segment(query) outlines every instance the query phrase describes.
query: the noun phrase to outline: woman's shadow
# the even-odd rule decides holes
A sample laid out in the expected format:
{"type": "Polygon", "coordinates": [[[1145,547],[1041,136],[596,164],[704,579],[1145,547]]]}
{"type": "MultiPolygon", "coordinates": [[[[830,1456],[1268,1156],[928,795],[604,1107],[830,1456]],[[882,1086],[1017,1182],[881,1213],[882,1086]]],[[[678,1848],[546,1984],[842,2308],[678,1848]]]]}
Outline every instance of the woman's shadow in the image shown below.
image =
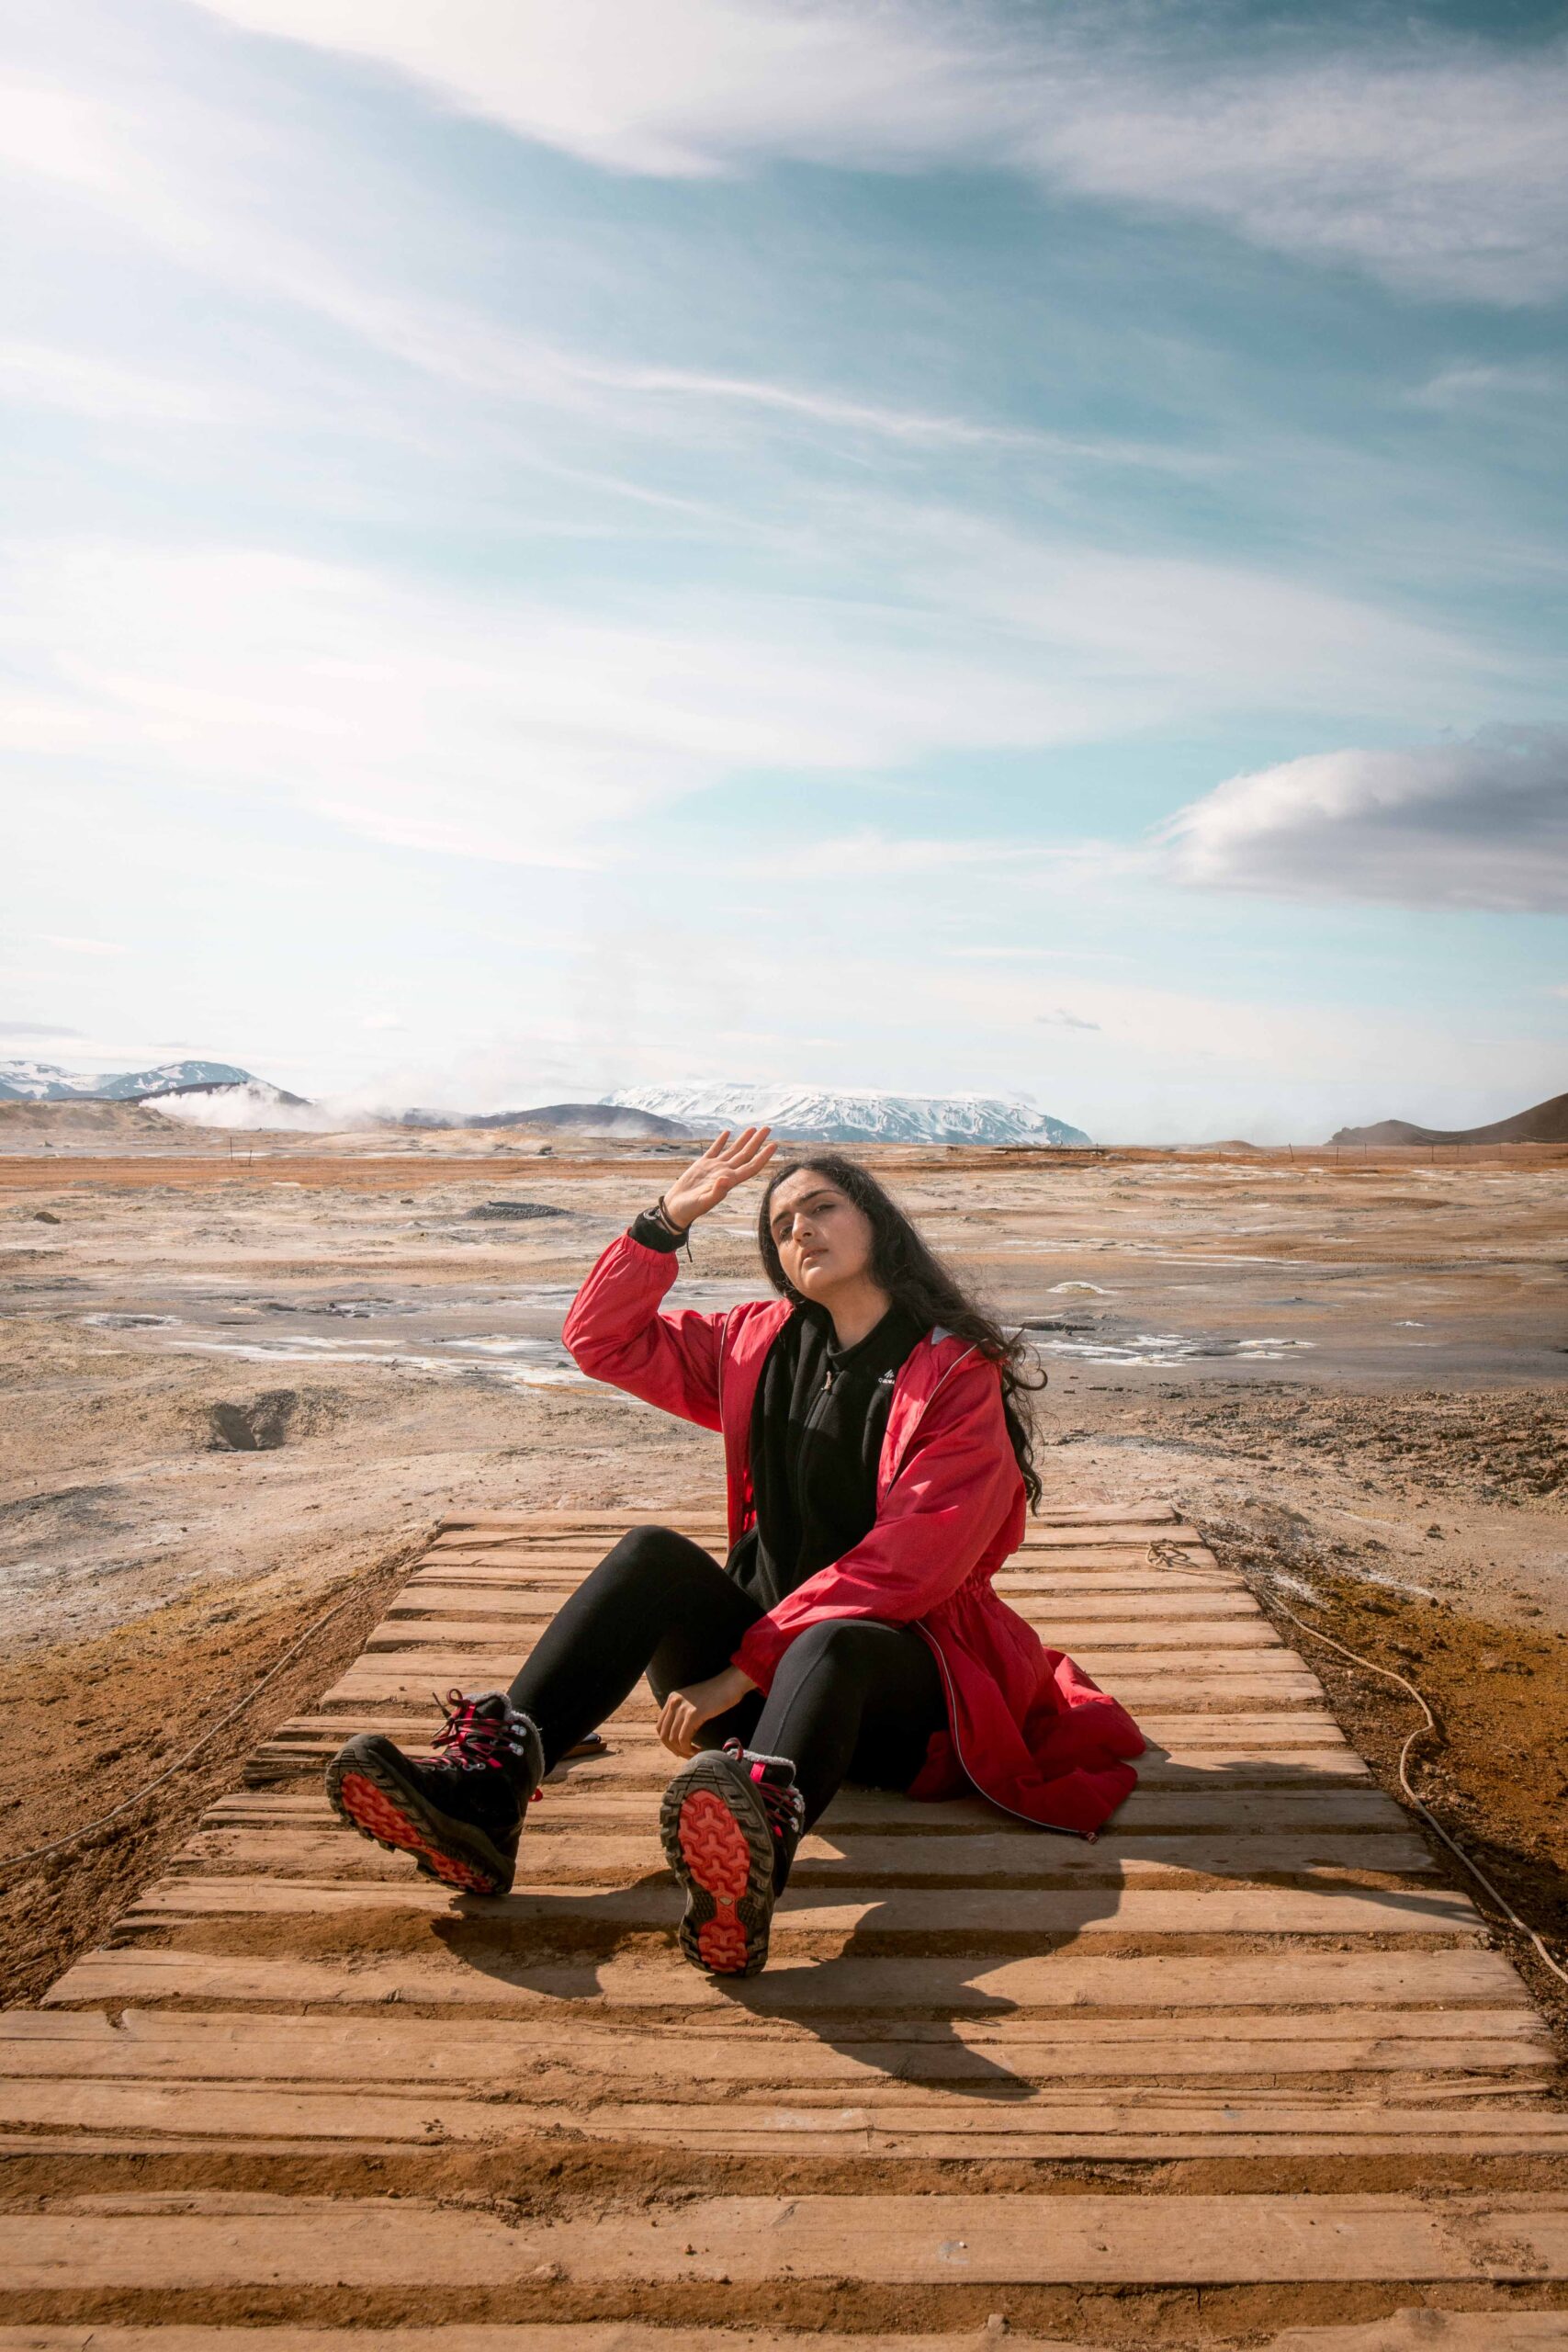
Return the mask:
{"type": "MultiPolygon", "coordinates": [[[[1138,1826],[1136,1796],[1130,1825],[1115,1816],[1096,1845],[1016,1825],[967,1799],[961,1808],[891,1799],[895,1841],[923,1849],[928,1868],[879,1877],[869,1893],[854,1853],[856,1833],[836,1831],[830,1807],[818,1829],[831,1844],[849,1838],[843,1860],[804,1856],[775,1915],[775,1957],[757,1978],[709,1978],[710,1995],[739,2014],[791,2025],[885,2079],[970,2098],[1025,2100],[1038,2090],[1039,2073],[1020,2074],[985,2029],[1001,2020],[1039,2020],[1043,2040],[1058,2033],[1067,2018],[1100,2015],[1076,1987],[1057,2002],[1039,1971],[1099,1932],[1116,1932],[1123,1894],[1152,1882],[1127,1870],[1122,1850],[1134,1845],[1139,1861],[1198,1835],[1206,1842],[1201,1878],[1268,1891],[1303,1885],[1320,1896],[1369,1891],[1350,1871],[1315,1862],[1310,1876],[1225,1865],[1226,1830],[1247,1841],[1268,1819],[1226,1820],[1230,1797],[1303,1790],[1330,1795],[1374,1788],[1369,1781],[1325,1781],[1305,1755],[1298,1776],[1276,1761],[1265,1784],[1241,1761],[1180,1771],[1176,1785],[1200,1799],[1196,1820],[1159,1832],[1138,1826]],[[955,1833],[981,1835],[997,1830],[998,1870],[980,1880],[928,1867],[955,1833]],[[938,1902],[925,1935],[910,1923],[923,1898],[957,1893],[977,1897],[974,1924],[963,1923],[963,1906],[938,1902]],[[863,1906],[840,1937],[830,1916],[846,1898],[863,1906]],[[1064,1849],[1089,1866],[1053,1868],[1064,1849]],[[808,1947],[838,1937],[835,1950],[816,1958],[808,1947]],[[1009,1894],[1019,1899],[1016,1925],[1004,1917],[1009,1894]],[[1003,1876],[1015,1851],[1019,1883],[1003,1876]],[[820,1925],[807,1924],[814,1910],[829,1914],[820,1925]]],[[[604,1970],[647,1954],[650,1909],[676,1915],[674,1882],[664,1870],[610,1891],[526,1892],[493,1901],[459,1901],[434,1929],[456,1958],[501,1984],[566,2002],[614,2004],[618,1987],[604,1970]]],[[[1382,1893],[1409,1924],[1441,1932],[1455,1927],[1449,1884],[1438,1879],[1382,1893]]],[[[1158,1793],[1173,1793],[1166,1752],[1150,1747],[1148,1764],[1167,1767],[1158,1793]]],[[[1338,1939],[1331,1919],[1310,1932],[1314,1943],[1338,1939]]],[[[1374,1836],[1363,1869],[1378,1869],[1374,1836]]],[[[1258,1928],[1259,1939],[1292,1929],[1258,1928]]]]}

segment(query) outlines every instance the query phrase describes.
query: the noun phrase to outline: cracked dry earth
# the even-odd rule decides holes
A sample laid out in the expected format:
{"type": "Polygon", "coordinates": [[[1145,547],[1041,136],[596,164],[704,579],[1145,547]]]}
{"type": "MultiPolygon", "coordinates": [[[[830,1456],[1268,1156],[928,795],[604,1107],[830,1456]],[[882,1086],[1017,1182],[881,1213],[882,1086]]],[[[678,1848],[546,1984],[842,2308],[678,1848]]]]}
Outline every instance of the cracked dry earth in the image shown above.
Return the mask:
{"type": "MultiPolygon", "coordinates": [[[[1568,2342],[1567,2205],[1549,2019],[1558,1987],[1385,1796],[1408,1702],[1311,1645],[1285,1607],[1430,1690],[1447,1742],[1419,1768],[1433,1806],[1534,1924],[1567,1934],[1562,1166],[1545,1154],[1477,1166],[1164,1155],[929,1155],[886,1170],[938,1241],[1042,1349],[1046,1511],[1013,1570],[1030,1613],[1134,1702],[1157,1743],[1136,1799],[1099,1849],[1016,1837],[988,1815],[937,1820],[850,1793],[804,1866],[777,1972],[739,2002],[673,1967],[658,1856],[642,1851],[660,1776],[640,1711],[547,1802],[520,1910],[459,1912],[317,1816],[320,1759],[348,1720],[421,1720],[433,1676],[494,1667],[626,1515],[700,1525],[718,1489],[716,1442],[576,1381],[558,1349],[564,1300],[596,1249],[666,1180],[667,1161],[370,1159],[293,1148],[234,1172],[195,1157],[0,1165],[9,1309],[5,1324],[6,1851],[57,1837],[129,1792],[233,1702],[329,1603],[344,1606],[217,1746],[124,1826],[7,1884],[9,1998],[29,2004],[9,2019],[10,2345],[186,2351],[260,2324],[277,2351],[439,2330],[462,2352],[741,2343],[1258,2345],[1323,2351],[1568,2342]],[[1145,1539],[1184,1527],[1185,1583],[1152,1567],[1145,1539]],[[557,1216],[472,1216],[500,1198],[557,1216]]],[[[699,1236],[684,1294],[716,1305],[751,1287],[753,1256],[740,1217],[699,1236]]]]}

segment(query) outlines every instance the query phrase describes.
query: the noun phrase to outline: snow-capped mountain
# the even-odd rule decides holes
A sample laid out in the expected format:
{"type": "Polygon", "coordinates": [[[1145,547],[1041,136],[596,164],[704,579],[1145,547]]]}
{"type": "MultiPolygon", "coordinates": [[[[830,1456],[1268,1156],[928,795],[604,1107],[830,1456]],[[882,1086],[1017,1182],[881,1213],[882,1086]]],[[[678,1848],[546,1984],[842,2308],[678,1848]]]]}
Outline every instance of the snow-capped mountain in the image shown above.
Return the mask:
{"type": "Polygon", "coordinates": [[[251,1074],[234,1066],[201,1060],[185,1060],[135,1072],[84,1073],[28,1059],[0,1060],[0,1100],[66,1101],[85,1098],[126,1100],[184,1087],[249,1083],[251,1074]]]}
{"type": "Polygon", "coordinates": [[[868,1142],[1004,1145],[1086,1144],[1090,1139],[1079,1130],[1044,1114],[1027,1100],[967,1096],[935,1098],[734,1084],[716,1081],[624,1089],[607,1095],[607,1102],[678,1119],[698,1130],[766,1123],[781,1139],[843,1143],[868,1142]]]}

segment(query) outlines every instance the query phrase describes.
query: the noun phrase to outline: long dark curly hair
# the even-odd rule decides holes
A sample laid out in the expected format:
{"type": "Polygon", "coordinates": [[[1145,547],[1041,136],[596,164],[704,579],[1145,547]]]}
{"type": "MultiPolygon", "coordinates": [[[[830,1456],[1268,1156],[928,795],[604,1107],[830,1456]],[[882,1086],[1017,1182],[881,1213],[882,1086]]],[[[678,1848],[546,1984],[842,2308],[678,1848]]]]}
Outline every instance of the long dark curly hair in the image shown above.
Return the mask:
{"type": "Polygon", "coordinates": [[[1043,1487],[1033,1460],[1032,1396],[1047,1385],[1043,1369],[1026,1356],[1021,1335],[1009,1336],[933,1254],[908,1216],[876,1179],[862,1165],[836,1152],[827,1152],[787,1161],[772,1171],[759,1208],[758,1242],[764,1270],[774,1290],[798,1306],[802,1296],[787,1280],[771,1229],[771,1202],[781,1182],[807,1169],[842,1192],[867,1216],[873,1232],[870,1278],[926,1328],[940,1327],[974,1346],[998,1367],[1007,1430],[1032,1510],[1039,1506],[1043,1487]]]}

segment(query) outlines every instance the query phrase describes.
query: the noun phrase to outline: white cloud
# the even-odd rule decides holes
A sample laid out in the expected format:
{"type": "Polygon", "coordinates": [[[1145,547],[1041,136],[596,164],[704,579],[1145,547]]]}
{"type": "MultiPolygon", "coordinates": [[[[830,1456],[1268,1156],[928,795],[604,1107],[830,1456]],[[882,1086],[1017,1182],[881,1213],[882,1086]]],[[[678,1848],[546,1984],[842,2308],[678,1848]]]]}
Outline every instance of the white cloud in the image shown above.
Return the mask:
{"type": "Polygon", "coordinates": [[[34,1023],[23,1021],[0,1020],[0,1039],[64,1039],[80,1038],[81,1033],[72,1028],[51,1023],[34,1023]]]}
{"type": "Polygon", "coordinates": [[[1351,262],[1413,290],[1512,303],[1547,300],[1568,285],[1568,172],[1562,130],[1568,96],[1568,51],[1560,47],[1526,56],[1412,40],[1410,48],[1271,64],[1199,62],[1197,72],[1118,79],[1114,62],[1087,103],[1040,127],[1037,151],[1042,170],[1080,191],[1207,218],[1259,245],[1321,261],[1351,262]]]}
{"type": "MultiPolygon", "coordinates": [[[[1190,474],[1213,473],[1220,461],[1202,453],[1105,437],[1084,437],[1013,427],[851,399],[812,388],[695,370],[615,363],[557,351],[547,356],[562,383],[575,390],[590,385],[627,393],[641,401],[658,395],[750,408],[919,447],[939,448],[1008,448],[1046,456],[1190,474]]],[[[537,347],[532,356],[535,372],[544,365],[546,355],[537,347]]]]}
{"type": "Polygon", "coordinates": [[[6,78],[0,81],[0,166],[39,175],[81,191],[111,191],[118,183],[115,118],[108,108],[90,96],[51,84],[6,78]]]}
{"type": "Polygon", "coordinates": [[[116,956],[127,953],[126,948],[120,944],[72,935],[39,934],[48,944],[64,952],[95,957],[116,956]]]}
{"type": "Polygon", "coordinates": [[[1235,778],[1180,811],[1160,832],[1168,872],[1187,885],[1292,896],[1521,911],[1568,910],[1568,727],[1490,728],[1465,741],[1393,751],[1346,750],[1303,758],[1235,778]]]}
{"type": "Polygon", "coordinates": [[[1102,547],[998,525],[975,512],[865,500],[847,513],[840,526],[852,539],[878,547],[901,577],[942,605],[987,622],[1039,660],[1048,652],[1063,720],[1061,734],[1116,732],[1163,722],[1179,709],[1258,707],[1404,712],[1432,705],[1467,720],[1478,694],[1492,701],[1489,657],[1454,632],[1259,565],[1102,547]]]}
{"type": "MultiPolygon", "coordinates": [[[[753,596],[682,617],[597,619],[523,599],[399,580],[263,550],[41,544],[16,551],[9,623],[20,741],[33,754],[106,760],[204,789],[285,797],[338,823],[396,844],[547,866],[582,865],[626,846],[625,825],[654,808],[749,770],[848,773],[889,770],[954,744],[1021,747],[1061,731],[1061,697],[1025,673],[953,646],[941,615],[901,620],[837,604],[753,596]]],[[[0,697],[0,738],[14,731],[0,697]]]]}
{"type": "Polygon", "coordinates": [[[770,0],[579,0],[568,10],[548,0],[403,0],[389,10],[369,0],[201,0],[227,22],[383,64],[435,91],[447,105],[497,122],[612,170],[674,177],[708,177],[757,153],[884,164],[965,150],[1007,84],[964,43],[903,9],[784,5],[770,0]]]}
{"type": "Polygon", "coordinates": [[[14,340],[0,345],[0,394],[17,401],[64,411],[94,421],[126,423],[192,423],[213,413],[212,401],[196,387],[89,354],[14,340]]]}
{"type": "Polygon", "coordinates": [[[1456,363],[1443,368],[1404,395],[1410,405],[1445,412],[1509,401],[1540,398],[1560,401],[1568,382],[1563,369],[1540,363],[1456,363]]]}
{"type": "Polygon", "coordinates": [[[1568,284],[1568,199],[1562,127],[1568,98],[1568,54],[1561,45],[1523,55],[1432,34],[1398,43],[1366,35],[1328,54],[1222,52],[1203,18],[1173,12],[1163,28],[1130,12],[1063,8],[1023,19],[931,0],[868,8],[840,0],[805,6],[772,0],[578,0],[570,11],[539,0],[201,0],[227,22],[389,66],[454,107],[618,172],[705,176],[780,156],[865,169],[960,163],[1012,168],[1090,197],[1208,219],[1265,247],[1361,266],[1419,290],[1511,302],[1544,300],[1568,284]]]}

